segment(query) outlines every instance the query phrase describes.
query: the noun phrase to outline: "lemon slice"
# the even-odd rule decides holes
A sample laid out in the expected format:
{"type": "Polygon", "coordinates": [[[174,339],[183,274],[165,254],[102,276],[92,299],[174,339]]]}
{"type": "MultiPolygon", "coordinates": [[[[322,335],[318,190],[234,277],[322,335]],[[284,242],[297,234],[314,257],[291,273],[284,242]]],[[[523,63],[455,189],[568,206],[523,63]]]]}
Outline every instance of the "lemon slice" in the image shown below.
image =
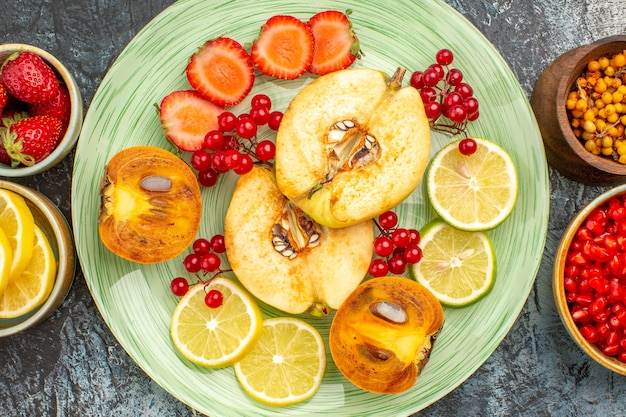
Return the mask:
{"type": "Polygon", "coordinates": [[[0,295],[4,292],[9,280],[11,268],[13,257],[13,250],[9,240],[2,228],[0,228],[0,295]]]}
{"type": "Polygon", "coordinates": [[[44,303],[50,294],[54,285],[57,267],[55,256],[46,236],[40,228],[34,225],[34,234],[32,256],[21,275],[15,279],[10,281],[4,291],[0,296],[0,318],[16,318],[32,311],[44,303]]]}
{"type": "Polygon", "coordinates": [[[440,217],[456,228],[463,230],[489,230],[503,222],[511,213],[515,205],[517,197],[517,173],[512,159],[501,147],[485,139],[473,138],[477,144],[477,151],[470,155],[463,155],[458,149],[458,141],[450,143],[439,151],[432,160],[427,175],[427,191],[431,204],[440,217]]]}
{"type": "Polygon", "coordinates": [[[462,307],[476,302],[488,293],[494,284],[496,273],[496,260],[494,248],[488,236],[482,231],[471,232],[456,229],[439,218],[424,226],[421,232],[421,239],[419,245],[424,253],[420,262],[410,265],[410,270],[414,278],[433,293],[442,304],[453,307],[462,307]]]}
{"type": "Polygon", "coordinates": [[[183,356],[198,365],[210,367],[220,367],[233,364],[248,352],[261,334],[263,321],[260,310],[256,303],[246,291],[232,280],[225,278],[218,277],[211,280],[207,287],[201,284],[191,287],[186,295],[182,297],[174,311],[170,328],[171,336],[174,344],[183,356]],[[210,289],[219,290],[223,296],[223,304],[216,308],[209,308],[205,302],[205,293],[210,289]]]}
{"type": "Polygon", "coordinates": [[[33,252],[34,237],[34,226],[35,224],[33,216],[23,197],[16,193],[5,189],[0,189],[0,226],[7,236],[13,250],[13,260],[9,280],[11,281],[19,277],[26,267],[30,260],[33,252]]]}
{"type": "Polygon", "coordinates": [[[290,317],[279,317],[265,320],[261,337],[250,352],[240,361],[235,364],[235,373],[240,383],[246,392],[254,398],[266,404],[277,406],[283,406],[300,402],[311,398],[319,388],[326,368],[326,357],[324,343],[318,331],[311,325],[299,319],[290,317]]]}

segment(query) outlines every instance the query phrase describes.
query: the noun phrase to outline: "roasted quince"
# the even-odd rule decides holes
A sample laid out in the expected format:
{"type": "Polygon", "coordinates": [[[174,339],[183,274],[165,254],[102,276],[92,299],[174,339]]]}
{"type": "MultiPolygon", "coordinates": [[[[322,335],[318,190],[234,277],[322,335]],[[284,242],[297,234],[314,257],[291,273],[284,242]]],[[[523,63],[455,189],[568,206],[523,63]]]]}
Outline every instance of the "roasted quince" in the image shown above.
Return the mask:
{"type": "Polygon", "coordinates": [[[151,146],[138,146],[125,149],[114,155],[107,165],[101,187],[101,208],[99,218],[99,234],[104,245],[115,254],[130,261],[147,264],[168,260],[180,254],[191,244],[198,231],[201,215],[201,198],[199,185],[193,172],[185,161],[166,150],[151,146]]]}
{"type": "Polygon", "coordinates": [[[431,138],[429,125],[419,91],[411,86],[401,86],[405,71],[401,68],[391,77],[379,70],[367,68],[341,70],[319,77],[301,90],[293,99],[284,114],[276,138],[276,173],[277,185],[283,194],[319,223],[331,227],[345,227],[373,218],[397,205],[409,195],[421,181],[429,158],[431,138]]]}
{"type": "Polygon", "coordinates": [[[437,299],[424,287],[415,281],[406,278],[388,276],[368,280],[358,286],[338,309],[332,323],[329,336],[329,344],[332,357],[340,372],[357,387],[371,392],[385,394],[400,393],[412,387],[429,358],[433,343],[443,325],[444,317],[443,310],[437,299]]]}
{"type": "Polygon", "coordinates": [[[273,171],[259,166],[239,178],[226,213],[224,235],[227,255],[231,268],[242,284],[255,296],[269,305],[291,314],[306,313],[322,315],[336,309],[363,279],[367,273],[373,250],[373,223],[368,221],[343,229],[332,229],[318,224],[282,195],[276,186],[273,171]]]}

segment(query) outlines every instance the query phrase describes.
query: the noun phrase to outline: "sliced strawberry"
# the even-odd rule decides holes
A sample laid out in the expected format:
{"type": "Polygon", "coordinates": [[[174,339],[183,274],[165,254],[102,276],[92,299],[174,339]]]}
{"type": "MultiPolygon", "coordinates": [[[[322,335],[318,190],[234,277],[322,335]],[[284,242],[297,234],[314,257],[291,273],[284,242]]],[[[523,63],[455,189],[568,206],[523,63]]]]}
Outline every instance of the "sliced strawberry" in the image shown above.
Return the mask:
{"type": "Polygon", "coordinates": [[[313,35],[307,24],[292,16],[284,15],[276,15],[267,20],[260,30],[258,38],[253,42],[251,54],[256,67],[263,73],[272,77],[288,80],[297,78],[305,73],[313,58],[314,42],[313,35]]]}
{"type": "Polygon", "coordinates": [[[38,55],[31,52],[19,52],[9,56],[3,65],[1,77],[2,82],[9,93],[18,99],[27,103],[41,103],[54,99],[58,94],[59,84],[55,74],[51,67],[38,55]]]}
{"type": "Polygon", "coordinates": [[[252,60],[246,50],[236,41],[230,38],[221,37],[208,41],[191,57],[186,69],[186,76],[191,86],[207,99],[221,106],[229,106],[237,104],[243,100],[253,87],[254,79],[254,70],[252,60]]]}
{"type": "Polygon", "coordinates": [[[9,127],[4,127],[0,128],[0,136],[3,146],[11,160],[11,165],[15,167],[21,164],[30,166],[40,161],[49,155],[55,148],[59,139],[62,127],[62,123],[59,119],[49,116],[36,116],[32,117],[27,117],[13,123],[9,123],[9,127]]]}
{"type": "Polygon", "coordinates": [[[173,142],[180,150],[193,152],[202,149],[205,135],[210,131],[218,128],[217,116],[224,111],[224,108],[204,98],[195,90],[177,90],[164,97],[159,108],[159,116],[167,138],[173,142]]]}
{"type": "Polygon", "coordinates": [[[349,67],[360,55],[360,47],[358,38],[353,30],[352,25],[348,17],[350,11],[344,13],[333,10],[329,10],[318,13],[311,17],[308,23],[314,36],[315,44],[313,59],[307,71],[315,74],[322,75],[349,67]]]}

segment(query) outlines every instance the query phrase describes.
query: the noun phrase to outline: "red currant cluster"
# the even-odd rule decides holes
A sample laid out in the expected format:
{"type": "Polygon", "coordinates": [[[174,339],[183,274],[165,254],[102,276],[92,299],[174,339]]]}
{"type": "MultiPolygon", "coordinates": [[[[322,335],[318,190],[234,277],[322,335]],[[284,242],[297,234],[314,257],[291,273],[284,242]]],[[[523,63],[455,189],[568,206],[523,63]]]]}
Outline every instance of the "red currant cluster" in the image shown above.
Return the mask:
{"type": "Polygon", "coordinates": [[[426,70],[413,72],[410,81],[411,86],[419,90],[424,103],[426,115],[430,120],[430,124],[432,129],[455,134],[465,133],[465,129],[468,122],[476,120],[479,116],[479,101],[474,97],[472,87],[467,83],[463,81],[463,73],[459,69],[450,67],[454,57],[453,53],[447,49],[440,49],[435,56],[436,63],[431,64],[426,70]],[[447,118],[450,122],[442,121],[442,117],[447,118]]]}
{"type": "Polygon", "coordinates": [[[268,163],[275,157],[275,144],[270,140],[257,141],[257,133],[260,127],[265,125],[272,130],[277,130],[282,119],[283,113],[279,111],[271,111],[271,100],[266,94],[258,94],[252,97],[250,111],[237,116],[229,111],[222,112],[218,117],[218,129],[208,132],[204,139],[204,148],[193,152],[190,165],[198,171],[198,182],[205,187],[211,187],[216,184],[219,174],[232,171],[239,175],[243,175],[251,170],[255,162],[262,163],[268,163]]]}
{"type": "MultiPolygon", "coordinates": [[[[218,234],[213,236],[210,240],[205,238],[199,238],[195,240],[192,246],[193,252],[186,256],[183,261],[183,265],[186,271],[193,274],[198,274],[202,272],[204,276],[209,273],[214,273],[213,277],[228,271],[220,269],[221,259],[219,255],[226,251],[223,235],[218,234]]],[[[188,280],[183,277],[176,277],[171,281],[170,286],[172,293],[177,296],[184,296],[187,292],[190,285],[188,280]]],[[[223,303],[223,296],[219,290],[212,289],[207,292],[205,299],[205,303],[212,308],[217,308],[223,303]]],[[[209,284],[211,279],[207,280],[200,280],[204,286],[209,284]]]]}
{"type": "Polygon", "coordinates": [[[392,211],[387,211],[379,216],[375,223],[379,231],[379,235],[374,239],[374,250],[375,256],[370,265],[369,270],[369,274],[374,277],[378,277],[386,275],[390,273],[398,275],[403,274],[406,270],[408,264],[414,264],[420,261],[422,257],[422,252],[419,246],[420,236],[419,231],[415,229],[409,229],[397,227],[398,221],[397,215],[392,211]]]}

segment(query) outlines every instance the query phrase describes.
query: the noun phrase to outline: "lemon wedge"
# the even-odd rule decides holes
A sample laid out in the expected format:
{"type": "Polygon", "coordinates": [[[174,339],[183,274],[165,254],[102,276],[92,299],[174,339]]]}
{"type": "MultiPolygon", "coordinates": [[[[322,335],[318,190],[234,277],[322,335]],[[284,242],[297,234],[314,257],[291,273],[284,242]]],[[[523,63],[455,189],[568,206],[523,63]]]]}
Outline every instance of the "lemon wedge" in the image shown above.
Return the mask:
{"type": "Polygon", "coordinates": [[[19,277],[10,281],[0,296],[0,318],[15,318],[31,312],[44,303],[50,294],[54,285],[57,268],[57,264],[54,253],[46,236],[40,228],[35,225],[33,242],[32,257],[19,277]]]}
{"type": "Polygon", "coordinates": [[[326,357],[324,343],[318,331],[311,325],[299,319],[291,317],[278,317],[264,320],[263,333],[250,352],[240,361],[235,364],[235,373],[241,385],[248,394],[259,401],[274,406],[283,406],[300,402],[311,398],[319,389],[326,367],[326,357]]]}
{"type": "Polygon", "coordinates": [[[13,257],[13,250],[9,240],[2,228],[0,228],[0,295],[3,293],[9,281],[13,257]]]}
{"type": "Polygon", "coordinates": [[[463,231],[456,229],[440,219],[436,219],[425,226],[420,233],[421,237],[419,245],[423,251],[423,256],[419,263],[409,265],[409,270],[415,279],[433,293],[438,300],[444,305],[454,307],[462,307],[474,303],[486,295],[494,285],[496,273],[496,258],[493,246],[489,238],[485,232],[479,231],[475,232],[463,231]]]}
{"type": "Polygon", "coordinates": [[[233,364],[248,352],[261,333],[263,320],[259,309],[254,299],[240,286],[231,279],[218,277],[212,279],[206,288],[203,284],[196,284],[182,297],[174,311],[170,327],[171,337],[175,346],[184,357],[198,365],[210,367],[221,367],[233,364]],[[209,308],[205,302],[206,291],[214,288],[223,294],[223,304],[216,308],[209,308]]]}
{"type": "Polygon", "coordinates": [[[13,261],[12,261],[9,281],[13,281],[19,277],[26,267],[30,260],[33,252],[34,236],[34,228],[35,224],[33,216],[23,197],[12,191],[4,189],[0,189],[0,226],[5,233],[11,245],[13,252],[13,261]]]}
{"type": "Polygon", "coordinates": [[[477,144],[477,151],[470,155],[463,155],[458,148],[459,141],[452,142],[441,149],[434,157],[428,169],[426,186],[429,199],[434,209],[441,218],[458,229],[475,231],[492,229],[504,221],[511,213],[516,203],[518,187],[516,169],[511,158],[503,148],[493,142],[480,138],[473,138],[477,144]]]}

